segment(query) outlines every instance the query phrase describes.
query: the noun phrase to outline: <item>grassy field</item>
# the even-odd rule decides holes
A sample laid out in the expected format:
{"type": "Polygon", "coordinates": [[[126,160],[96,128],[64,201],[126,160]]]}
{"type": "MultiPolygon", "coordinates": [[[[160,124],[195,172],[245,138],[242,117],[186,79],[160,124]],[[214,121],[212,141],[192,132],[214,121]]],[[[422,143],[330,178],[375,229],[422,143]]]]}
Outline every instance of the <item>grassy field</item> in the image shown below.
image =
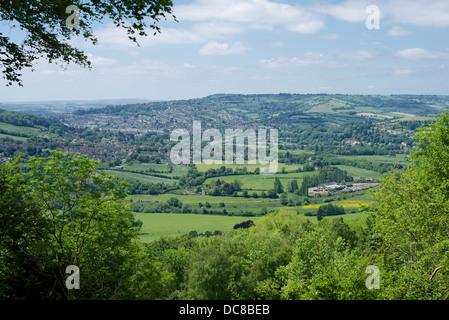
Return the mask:
{"type": "Polygon", "coordinates": [[[130,198],[134,201],[145,201],[165,203],[170,197],[175,197],[183,203],[183,205],[187,205],[189,209],[200,208],[200,203],[204,205],[207,203],[211,204],[209,210],[222,211],[225,209],[229,214],[242,215],[247,213],[260,214],[265,207],[267,210],[279,208],[279,199],[259,198],[230,197],[223,196],[213,197],[215,196],[201,195],[188,195],[166,194],[162,195],[131,195],[130,198]],[[220,206],[220,202],[224,204],[224,207],[220,206]]]}
{"type": "Polygon", "coordinates": [[[341,156],[335,157],[336,159],[357,160],[364,160],[369,161],[373,163],[382,163],[401,164],[406,165],[412,163],[407,160],[408,155],[403,154],[397,154],[395,157],[386,155],[367,155],[345,156],[341,156]]]}
{"type": "Polygon", "coordinates": [[[147,175],[142,174],[123,171],[109,170],[104,170],[107,174],[116,176],[119,178],[127,180],[137,180],[144,183],[158,183],[173,184],[177,182],[177,180],[167,179],[164,178],[147,175]]]}
{"type": "MultiPolygon", "coordinates": [[[[316,223],[316,212],[319,206],[323,204],[325,198],[310,198],[311,204],[306,205],[286,206],[281,205],[278,199],[245,197],[214,196],[195,194],[163,194],[159,195],[130,195],[133,202],[140,201],[151,203],[159,202],[166,203],[169,198],[176,197],[190,209],[199,209],[201,204],[210,203],[208,210],[221,211],[225,208],[229,215],[189,214],[161,213],[136,213],[136,219],[143,221],[141,240],[150,242],[163,236],[176,236],[195,231],[199,233],[230,230],[237,223],[248,220],[258,221],[262,212],[281,209],[292,210],[303,214],[307,214],[307,218],[316,223]],[[241,215],[251,213],[258,215],[253,217],[241,215]]],[[[242,182],[244,190],[250,190],[250,196],[255,190],[260,195],[261,191],[267,191],[273,188],[275,178],[279,177],[285,188],[287,182],[297,178],[299,184],[305,175],[318,174],[318,172],[294,172],[299,166],[285,166],[288,173],[265,176],[257,174],[243,175],[235,175],[210,178],[205,181],[204,186],[213,183],[218,179],[230,182],[238,179],[242,182]]],[[[360,207],[371,204],[372,200],[367,194],[341,194],[339,199],[330,203],[341,205],[345,208],[346,212],[343,219],[360,219],[366,217],[366,213],[359,212],[360,207]]],[[[172,183],[177,180],[166,179],[127,172],[114,171],[113,173],[125,178],[136,178],[144,181],[172,183]]],[[[348,171],[350,175],[370,177],[377,179],[383,176],[378,173],[353,167],[340,165],[339,168],[348,171]]],[[[144,170],[151,169],[165,172],[167,165],[163,164],[155,165],[139,164],[132,166],[123,166],[129,170],[144,170]]],[[[198,165],[199,171],[206,171],[212,167],[218,169],[220,165],[209,166],[205,165],[198,165]]],[[[289,193],[287,197],[296,200],[299,196],[289,193]]],[[[249,172],[253,170],[258,166],[247,166],[249,172]]],[[[405,159],[389,157],[391,161],[405,159]]],[[[385,161],[386,159],[376,158],[376,161],[385,161]]],[[[332,219],[339,216],[332,216],[327,219],[332,219]]],[[[234,170],[237,165],[232,165],[234,170]]]]}
{"type": "Polygon", "coordinates": [[[174,197],[178,198],[182,202],[186,204],[195,204],[208,202],[211,204],[218,204],[222,202],[226,204],[239,204],[256,203],[260,203],[279,202],[276,200],[265,198],[250,198],[236,197],[222,196],[196,195],[198,194],[190,195],[166,194],[162,194],[160,195],[130,195],[130,198],[134,200],[166,202],[169,198],[174,197]]]}
{"type": "Polygon", "coordinates": [[[138,213],[135,217],[143,222],[140,239],[145,242],[155,240],[163,236],[176,236],[189,233],[191,231],[196,231],[199,233],[203,233],[207,231],[213,232],[217,230],[224,232],[233,228],[234,225],[244,221],[251,220],[256,223],[259,217],[224,216],[212,215],[188,214],[152,214],[138,213]]]}
{"type": "MultiPolygon", "coordinates": [[[[251,175],[238,175],[218,177],[210,178],[205,181],[204,185],[209,185],[217,180],[224,181],[229,183],[239,179],[242,183],[242,189],[249,190],[260,190],[267,191],[273,189],[275,177],[279,178],[284,186],[290,179],[290,181],[294,179],[298,180],[302,180],[305,175],[310,175],[317,174],[317,172],[295,172],[293,173],[286,173],[284,174],[280,173],[273,175],[261,175],[257,174],[251,175]]],[[[302,181],[298,181],[298,185],[299,183],[302,181]]]]}
{"type": "Polygon", "coordinates": [[[37,128],[28,127],[22,126],[17,126],[12,124],[0,122],[0,129],[4,130],[8,132],[12,135],[18,134],[21,135],[23,134],[31,136],[34,135],[44,137],[50,137],[50,134],[45,133],[40,130],[37,128]]]}
{"type": "Polygon", "coordinates": [[[125,170],[136,171],[142,171],[146,172],[148,170],[152,170],[156,171],[161,174],[172,177],[173,176],[181,176],[187,174],[189,168],[186,166],[173,166],[172,168],[172,172],[169,172],[168,168],[169,168],[168,164],[145,163],[131,163],[129,164],[123,164],[122,166],[125,170]]]}
{"type": "MultiPolygon", "coordinates": [[[[255,223],[261,216],[250,217],[234,215],[235,216],[221,215],[187,214],[158,213],[136,213],[136,218],[143,222],[141,239],[144,241],[151,241],[159,238],[162,236],[175,236],[189,233],[191,231],[196,231],[199,233],[218,230],[223,232],[230,229],[237,223],[248,220],[253,220],[255,223]]],[[[185,204],[197,207],[199,203],[204,203],[209,202],[211,205],[211,209],[217,209],[220,202],[225,203],[225,207],[228,212],[232,212],[242,210],[246,212],[253,212],[259,215],[264,207],[267,211],[283,209],[296,211],[302,214],[313,214],[306,217],[315,224],[317,221],[315,214],[319,206],[323,204],[322,201],[312,204],[301,206],[281,206],[278,200],[246,198],[240,197],[218,197],[195,195],[183,195],[165,194],[156,196],[146,195],[134,195],[129,197],[134,200],[166,202],[171,197],[175,196],[185,204]]],[[[331,202],[332,204],[344,206],[346,214],[341,216],[345,219],[358,219],[365,218],[367,214],[358,211],[361,207],[371,204],[373,200],[369,195],[363,194],[331,202]]],[[[332,219],[339,216],[331,216],[327,219],[332,219]]]]}
{"type": "MultiPolygon", "coordinates": [[[[134,218],[143,222],[139,239],[144,242],[148,242],[159,239],[161,237],[172,237],[187,234],[191,231],[196,231],[199,233],[203,233],[207,231],[213,232],[217,231],[225,232],[232,229],[235,224],[248,220],[252,220],[256,224],[261,217],[224,216],[214,215],[188,214],[174,214],[152,213],[137,213],[134,218]]],[[[338,217],[342,217],[346,220],[362,219],[368,217],[367,213],[358,212],[356,213],[350,213],[340,216],[331,216],[325,218],[330,220],[338,217]]],[[[313,216],[306,217],[313,223],[317,223],[317,218],[313,216]]]]}
{"type": "Polygon", "coordinates": [[[25,141],[29,138],[23,137],[22,137],[10,135],[0,133],[0,138],[10,138],[14,140],[23,141],[25,141]]]}
{"type": "Polygon", "coordinates": [[[358,176],[365,177],[369,177],[375,179],[381,179],[383,178],[383,174],[369,170],[364,169],[350,166],[342,165],[338,165],[334,166],[339,168],[339,169],[347,171],[350,175],[354,176],[357,178],[358,176]]]}

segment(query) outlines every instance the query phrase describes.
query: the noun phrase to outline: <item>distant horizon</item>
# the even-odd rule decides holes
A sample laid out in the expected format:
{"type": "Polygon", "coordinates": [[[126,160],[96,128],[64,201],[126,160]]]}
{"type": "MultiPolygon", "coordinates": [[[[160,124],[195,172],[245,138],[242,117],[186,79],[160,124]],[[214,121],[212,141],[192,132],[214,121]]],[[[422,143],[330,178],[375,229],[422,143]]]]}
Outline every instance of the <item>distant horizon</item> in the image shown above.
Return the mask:
{"type": "Polygon", "coordinates": [[[371,94],[361,93],[323,93],[325,92],[317,93],[306,93],[284,92],[280,92],[278,93],[218,93],[210,94],[203,96],[193,97],[189,98],[173,99],[160,99],[138,98],[103,98],[81,99],[69,99],[63,100],[59,99],[51,100],[31,100],[27,101],[23,100],[11,101],[4,101],[0,100],[0,104],[27,104],[50,103],[79,103],[92,102],[123,101],[132,100],[146,102],[159,102],[178,101],[189,100],[202,99],[217,95],[279,95],[283,94],[298,95],[337,95],[382,96],[449,96],[449,93],[445,94],[416,93],[390,93],[386,94],[376,93],[371,94]]]}

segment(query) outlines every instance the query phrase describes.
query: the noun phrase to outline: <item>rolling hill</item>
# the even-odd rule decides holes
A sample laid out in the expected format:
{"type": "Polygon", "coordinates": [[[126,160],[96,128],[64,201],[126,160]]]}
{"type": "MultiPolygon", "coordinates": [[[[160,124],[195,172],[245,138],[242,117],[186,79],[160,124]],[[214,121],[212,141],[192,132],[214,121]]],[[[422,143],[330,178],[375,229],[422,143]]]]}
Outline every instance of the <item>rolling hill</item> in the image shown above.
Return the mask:
{"type": "Polygon", "coordinates": [[[449,96],[423,96],[401,95],[376,96],[358,95],[298,94],[257,94],[251,95],[229,94],[217,94],[199,99],[155,102],[78,110],[72,114],[63,117],[63,122],[76,127],[89,127],[115,131],[126,130],[130,132],[169,131],[178,128],[191,128],[193,120],[201,121],[205,127],[221,128],[230,127],[251,127],[264,126],[281,128],[293,125],[307,125],[338,124],[351,120],[357,121],[366,119],[395,121],[420,119],[424,120],[433,118],[442,111],[449,107],[449,96]]]}

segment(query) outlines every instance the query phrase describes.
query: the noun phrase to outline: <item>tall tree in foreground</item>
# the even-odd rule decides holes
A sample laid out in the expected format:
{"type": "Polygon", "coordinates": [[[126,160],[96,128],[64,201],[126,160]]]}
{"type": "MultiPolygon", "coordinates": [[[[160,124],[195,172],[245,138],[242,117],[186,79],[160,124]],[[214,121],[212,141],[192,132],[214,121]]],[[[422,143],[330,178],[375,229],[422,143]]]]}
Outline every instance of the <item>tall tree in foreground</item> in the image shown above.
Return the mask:
{"type": "Polygon", "coordinates": [[[165,276],[164,272],[159,270],[158,265],[150,253],[146,252],[136,240],[137,230],[132,226],[133,218],[127,203],[125,189],[115,178],[97,171],[98,162],[81,155],[54,151],[52,156],[45,158],[30,158],[28,172],[19,176],[22,180],[26,180],[26,185],[22,185],[22,189],[33,201],[34,206],[39,208],[39,221],[33,225],[33,236],[17,244],[12,251],[2,252],[2,259],[9,263],[9,268],[4,272],[7,278],[12,280],[15,273],[14,269],[18,266],[25,271],[16,281],[18,285],[26,283],[28,292],[24,293],[13,289],[5,289],[6,295],[23,299],[22,295],[35,291],[34,298],[45,299],[108,299],[121,298],[132,299],[137,297],[158,298],[164,286],[165,276]],[[66,280],[73,272],[66,274],[69,266],[75,266],[80,270],[79,279],[79,289],[68,287],[66,280]]]}
{"type": "Polygon", "coordinates": [[[41,237],[43,233],[37,232],[42,224],[42,220],[40,216],[40,210],[34,202],[32,196],[26,192],[26,181],[21,176],[18,167],[20,158],[17,158],[13,163],[0,163],[0,280],[0,299],[8,299],[15,298],[19,296],[23,299],[30,298],[39,298],[29,288],[33,286],[41,286],[45,284],[38,275],[33,277],[28,274],[29,261],[28,256],[23,254],[22,248],[28,245],[34,239],[41,237]]]}
{"type": "Polygon", "coordinates": [[[158,24],[160,20],[172,14],[172,0],[166,0],[118,1],[44,0],[0,1],[0,20],[12,30],[24,31],[23,39],[11,39],[10,32],[4,34],[0,33],[0,68],[9,86],[15,83],[22,84],[20,71],[26,68],[32,68],[34,59],[45,58],[50,62],[73,63],[86,67],[91,66],[88,56],[82,51],[67,43],[73,35],[81,36],[95,45],[98,41],[92,30],[92,24],[106,20],[111,20],[116,26],[126,29],[130,40],[137,43],[137,35],[146,37],[148,29],[153,30],[155,34],[160,31],[158,24]],[[77,27],[70,28],[73,24],[77,27]],[[74,12],[74,8],[79,9],[74,12]]]}
{"type": "Polygon", "coordinates": [[[434,124],[420,129],[416,135],[417,147],[412,151],[410,159],[413,163],[405,172],[395,172],[384,179],[375,195],[377,201],[375,205],[376,229],[383,239],[382,251],[391,273],[391,283],[399,284],[392,294],[395,298],[419,297],[426,299],[440,298],[447,297],[449,290],[449,238],[449,118],[447,111],[434,124]]]}

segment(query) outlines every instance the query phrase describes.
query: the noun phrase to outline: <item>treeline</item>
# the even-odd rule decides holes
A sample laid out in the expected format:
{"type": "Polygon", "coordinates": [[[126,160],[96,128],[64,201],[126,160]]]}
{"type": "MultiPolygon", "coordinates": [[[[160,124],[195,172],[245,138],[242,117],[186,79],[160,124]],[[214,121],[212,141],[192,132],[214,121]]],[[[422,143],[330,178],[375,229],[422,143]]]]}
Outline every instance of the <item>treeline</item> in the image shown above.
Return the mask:
{"type": "Polygon", "coordinates": [[[319,169],[319,173],[314,175],[304,175],[303,179],[303,183],[309,187],[315,187],[322,183],[334,182],[341,183],[354,181],[352,177],[348,175],[347,171],[338,168],[332,167],[326,168],[319,169]]]}
{"type": "MultiPolygon", "coordinates": [[[[336,126],[327,127],[322,125],[310,126],[292,126],[283,130],[281,137],[292,143],[292,145],[283,149],[289,149],[287,148],[307,150],[322,154],[343,155],[391,155],[403,152],[404,148],[410,148],[413,144],[413,140],[412,135],[407,131],[413,131],[418,125],[418,123],[413,123],[408,125],[403,123],[397,126],[397,130],[401,130],[396,134],[391,134],[384,125],[371,119],[363,121],[348,121],[336,126]]],[[[294,161],[298,156],[290,156],[287,154],[286,161],[294,161]]]]}
{"type": "Polygon", "coordinates": [[[148,183],[142,182],[138,180],[118,179],[118,181],[123,181],[125,184],[125,189],[128,193],[132,195],[137,194],[145,194],[154,195],[163,194],[178,188],[172,185],[161,183],[148,183]]]}
{"type": "MultiPolygon", "coordinates": [[[[195,165],[191,165],[186,175],[181,177],[179,181],[179,186],[198,186],[203,184],[206,179],[214,177],[227,176],[237,175],[254,174],[259,174],[260,170],[261,169],[257,168],[252,172],[248,172],[247,167],[237,167],[235,168],[222,166],[216,169],[212,167],[205,172],[200,172],[195,165]]],[[[241,191],[237,189],[233,191],[241,191]]],[[[227,191],[224,193],[229,194],[227,191]]]]}
{"type": "Polygon", "coordinates": [[[345,165],[359,168],[374,171],[383,174],[389,172],[393,170],[400,170],[407,166],[400,163],[390,163],[372,162],[367,160],[363,160],[339,159],[335,159],[329,158],[329,163],[333,165],[345,165]]]}
{"type": "Polygon", "coordinates": [[[326,216],[340,215],[345,214],[345,211],[343,206],[339,205],[335,205],[331,203],[319,206],[317,213],[317,220],[320,221],[326,216]]]}
{"type": "MultiPolygon", "coordinates": [[[[170,199],[166,202],[158,202],[154,203],[146,201],[141,201],[133,202],[131,207],[133,212],[150,213],[172,213],[195,214],[225,215],[235,215],[232,213],[228,212],[226,208],[214,208],[207,202],[203,203],[199,203],[199,205],[195,206],[184,204],[175,197],[170,199]],[[173,199],[176,201],[174,203],[173,199]]],[[[241,215],[249,215],[253,216],[255,214],[251,212],[242,213],[241,215]]]]}
{"type": "Polygon", "coordinates": [[[142,201],[140,200],[131,202],[131,208],[133,212],[148,213],[171,213],[194,214],[224,215],[235,216],[233,215],[244,216],[252,216],[263,215],[268,212],[266,209],[259,213],[247,210],[240,209],[236,209],[228,211],[225,207],[225,203],[222,202],[218,204],[218,207],[213,208],[209,202],[199,202],[198,205],[184,204],[176,197],[170,197],[166,202],[150,201],[142,201]]]}

